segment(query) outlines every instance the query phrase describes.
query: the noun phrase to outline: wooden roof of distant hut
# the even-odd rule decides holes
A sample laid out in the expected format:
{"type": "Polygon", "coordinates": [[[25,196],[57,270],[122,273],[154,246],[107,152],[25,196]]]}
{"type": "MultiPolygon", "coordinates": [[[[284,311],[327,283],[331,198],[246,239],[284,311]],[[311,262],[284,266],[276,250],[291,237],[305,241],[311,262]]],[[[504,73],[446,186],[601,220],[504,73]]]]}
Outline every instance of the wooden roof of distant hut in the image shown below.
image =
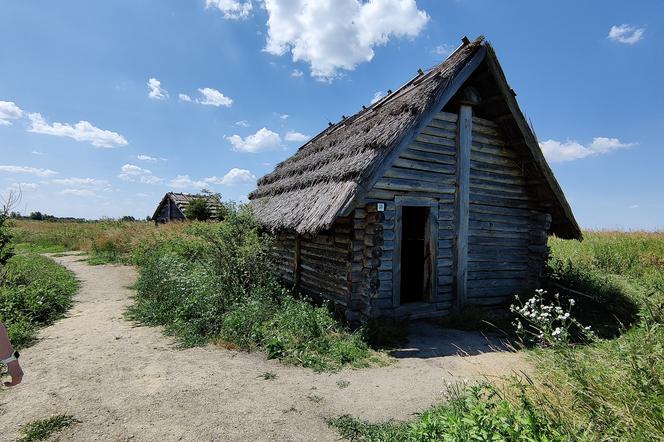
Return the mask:
{"type": "Polygon", "coordinates": [[[154,213],[152,219],[157,219],[162,208],[166,204],[169,199],[173,202],[180,212],[186,217],[185,211],[190,202],[197,199],[205,199],[207,202],[207,206],[211,213],[213,219],[218,218],[218,214],[221,207],[221,203],[216,196],[212,195],[195,194],[168,192],[161,200],[154,213]]]}
{"type": "Polygon", "coordinates": [[[396,159],[400,151],[417,132],[454,97],[461,87],[480,66],[491,75],[499,92],[499,99],[494,101],[496,109],[500,108],[502,115],[495,115],[503,127],[507,127],[512,137],[527,147],[531,174],[535,174],[541,183],[537,192],[548,212],[552,214],[552,232],[563,238],[581,238],[581,232],[563,192],[544,158],[534,133],[519,108],[514,93],[508,84],[493,49],[482,36],[472,42],[465,42],[443,62],[426,73],[420,73],[403,86],[372,105],[324,130],[300,148],[294,155],[277,165],[275,170],[260,179],[255,190],[249,196],[254,213],[263,224],[272,230],[288,230],[303,233],[314,233],[329,228],[337,217],[348,215],[362,195],[370,189],[383,171],[396,159]]]}

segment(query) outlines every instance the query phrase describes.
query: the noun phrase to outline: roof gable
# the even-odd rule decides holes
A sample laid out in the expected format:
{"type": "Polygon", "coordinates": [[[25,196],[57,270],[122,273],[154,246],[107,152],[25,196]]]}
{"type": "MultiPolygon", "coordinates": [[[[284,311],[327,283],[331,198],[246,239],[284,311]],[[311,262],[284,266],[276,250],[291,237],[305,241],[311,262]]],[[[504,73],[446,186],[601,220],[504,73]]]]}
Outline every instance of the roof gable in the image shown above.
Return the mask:
{"type": "Polygon", "coordinates": [[[540,190],[554,202],[546,209],[553,212],[552,231],[563,238],[581,238],[581,233],[562,191],[544,158],[534,135],[520,110],[491,46],[480,37],[474,42],[461,46],[449,58],[426,74],[419,75],[382,100],[333,126],[325,130],[299,149],[294,155],[278,165],[273,172],[259,179],[257,189],[249,195],[254,212],[260,221],[272,230],[292,230],[302,233],[312,233],[329,228],[337,217],[347,215],[392,165],[415,137],[447,104],[452,103],[461,86],[482,76],[500,91],[492,100],[501,100],[506,112],[497,117],[513,126],[511,136],[520,138],[520,142],[527,147],[532,161],[532,174],[542,177],[545,184],[540,190]]]}

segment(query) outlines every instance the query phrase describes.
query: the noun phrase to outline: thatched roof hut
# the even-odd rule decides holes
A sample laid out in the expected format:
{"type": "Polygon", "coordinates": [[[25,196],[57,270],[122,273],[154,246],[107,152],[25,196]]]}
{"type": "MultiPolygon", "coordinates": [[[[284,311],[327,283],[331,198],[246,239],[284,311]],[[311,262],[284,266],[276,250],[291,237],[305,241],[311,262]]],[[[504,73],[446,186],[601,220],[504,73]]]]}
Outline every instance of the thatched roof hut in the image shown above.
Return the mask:
{"type": "Polygon", "coordinates": [[[221,208],[221,203],[217,197],[213,195],[193,194],[184,193],[168,192],[163,197],[157,207],[152,217],[155,222],[162,223],[173,221],[175,220],[180,221],[187,219],[186,212],[187,206],[193,201],[199,199],[205,199],[207,207],[211,214],[211,219],[218,219],[221,208]]]}
{"type": "Polygon", "coordinates": [[[256,216],[268,228],[279,233],[280,275],[304,290],[330,298],[350,311],[366,316],[408,314],[413,308],[404,308],[402,290],[424,291],[414,296],[425,316],[467,303],[501,304],[509,292],[536,285],[546,256],[546,234],[581,239],[581,232],[563,193],[542,154],[535,135],[520,110],[491,45],[481,37],[472,42],[466,41],[442,63],[426,73],[421,71],[407,83],[384,98],[321,132],[263,178],[249,197],[256,216]],[[422,238],[415,255],[425,249],[424,264],[418,257],[415,271],[400,268],[403,259],[413,260],[401,246],[411,243],[403,229],[412,229],[413,237],[423,236],[423,229],[435,236],[422,238]],[[424,265],[424,285],[402,286],[401,274],[411,272],[418,279],[424,265]],[[514,262],[505,263],[505,257],[514,255],[514,262]],[[411,208],[427,206],[426,213],[411,208]],[[494,275],[480,275],[495,270],[494,275]]]}

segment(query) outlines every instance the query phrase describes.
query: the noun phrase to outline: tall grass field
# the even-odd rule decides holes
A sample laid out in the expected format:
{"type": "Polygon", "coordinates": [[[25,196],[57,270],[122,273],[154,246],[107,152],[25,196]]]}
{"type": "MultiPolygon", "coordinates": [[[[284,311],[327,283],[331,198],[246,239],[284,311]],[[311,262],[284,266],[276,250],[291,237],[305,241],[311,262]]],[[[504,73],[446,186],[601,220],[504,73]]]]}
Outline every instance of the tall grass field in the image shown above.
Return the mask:
{"type": "MultiPolygon", "coordinates": [[[[553,327],[531,342],[523,342],[523,349],[536,365],[536,376],[494,385],[450,386],[447,401],[425,412],[412,421],[370,424],[346,415],[331,419],[329,423],[350,440],[438,440],[619,441],[664,440],[664,232],[585,231],[583,242],[551,238],[547,280],[542,284],[547,293],[537,295],[542,306],[560,303],[578,328],[553,327]]],[[[142,323],[164,325],[167,332],[179,338],[185,346],[211,342],[248,349],[258,349],[284,361],[320,369],[369,365],[375,357],[368,338],[377,330],[349,332],[324,306],[316,306],[281,287],[268,271],[270,236],[261,232],[251,215],[241,208],[234,208],[223,223],[182,223],[156,227],[148,223],[99,222],[95,223],[17,222],[12,229],[19,250],[84,250],[100,262],[124,262],[139,265],[138,295],[127,316],[142,323]]]]}

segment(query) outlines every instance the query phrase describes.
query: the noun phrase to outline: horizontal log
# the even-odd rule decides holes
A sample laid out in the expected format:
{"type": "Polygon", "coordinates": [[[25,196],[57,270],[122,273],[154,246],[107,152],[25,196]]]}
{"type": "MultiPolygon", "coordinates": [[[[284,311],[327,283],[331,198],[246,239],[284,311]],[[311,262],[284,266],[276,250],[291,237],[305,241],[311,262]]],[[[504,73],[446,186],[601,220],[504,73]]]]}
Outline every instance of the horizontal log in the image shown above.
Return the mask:
{"type": "Polygon", "coordinates": [[[497,167],[504,168],[505,173],[509,170],[517,171],[519,176],[524,175],[524,170],[522,166],[523,160],[518,157],[508,157],[498,156],[489,150],[485,152],[480,150],[472,151],[471,149],[471,167],[474,163],[477,168],[479,164],[487,168],[497,167]]]}
{"type": "Polygon", "coordinates": [[[364,242],[365,246],[378,246],[383,245],[384,241],[382,236],[378,235],[366,235],[364,238],[364,242]]]}
{"type": "Polygon", "coordinates": [[[486,230],[479,228],[470,228],[469,233],[469,237],[477,237],[481,238],[490,239],[506,238],[530,241],[530,233],[518,232],[510,232],[490,230],[486,230]]]}
{"type": "Polygon", "coordinates": [[[473,116],[473,125],[483,125],[492,128],[499,128],[500,126],[496,123],[494,121],[475,116],[473,116]]]}
{"type": "Polygon", "coordinates": [[[471,209],[469,217],[471,221],[482,222],[487,222],[498,223],[522,227],[530,229],[530,222],[527,216],[519,215],[505,215],[493,213],[479,212],[471,209]]]}
{"type": "Polygon", "coordinates": [[[409,160],[421,162],[434,165],[450,166],[455,167],[456,161],[454,146],[444,149],[440,146],[423,143],[414,142],[409,145],[409,147],[399,154],[399,158],[403,160],[409,160]]]}
{"type": "Polygon", "coordinates": [[[454,276],[450,275],[438,275],[437,278],[437,283],[440,285],[452,284],[454,281],[454,276]]]}
{"type": "Polygon", "coordinates": [[[531,231],[530,227],[522,225],[516,224],[504,223],[496,221],[483,221],[475,220],[471,217],[469,223],[469,227],[473,229],[491,231],[514,232],[527,233],[531,231]]]}
{"type": "Polygon", "coordinates": [[[533,201],[510,198],[506,198],[490,195],[479,194],[471,191],[469,198],[471,204],[491,205],[501,207],[523,209],[531,209],[534,205],[533,201]]]}
{"type": "Polygon", "coordinates": [[[379,223],[375,223],[377,224],[370,224],[366,226],[365,233],[367,235],[379,235],[383,233],[384,229],[383,225],[379,223]]]}
{"type": "Polygon", "coordinates": [[[392,271],[386,271],[388,270],[384,271],[379,271],[378,274],[378,280],[383,281],[388,280],[392,281],[393,277],[392,271]]]}
{"type": "Polygon", "coordinates": [[[371,224],[372,223],[380,223],[384,221],[385,219],[385,212],[375,212],[369,214],[365,217],[367,223],[371,224]]]}
{"type": "Polygon", "coordinates": [[[412,141],[400,154],[400,158],[417,160],[452,165],[456,165],[456,147],[454,142],[445,140],[441,140],[437,143],[433,143],[421,140],[419,141],[412,141]]]}
{"type": "Polygon", "coordinates": [[[528,208],[525,209],[521,208],[517,208],[500,206],[493,204],[472,203],[470,206],[470,213],[492,213],[518,217],[529,217],[532,213],[536,213],[532,209],[528,208]]]}
{"type": "Polygon", "coordinates": [[[468,271],[477,271],[482,270],[486,271],[495,270],[521,270],[523,271],[528,270],[528,265],[524,263],[498,262],[468,262],[468,271]]]}
{"type": "Polygon", "coordinates": [[[483,197],[494,198],[494,204],[499,204],[503,201],[508,201],[520,204],[528,204],[528,207],[535,207],[537,203],[534,195],[521,191],[508,190],[495,186],[485,184],[471,183],[470,186],[470,194],[483,197]]]}
{"type": "Polygon", "coordinates": [[[490,289],[497,288],[510,289],[515,292],[523,288],[525,281],[524,279],[474,279],[468,281],[467,287],[470,289],[490,289]]]}
{"type": "Polygon", "coordinates": [[[437,242],[437,246],[440,250],[441,249],[452,247],[454,246],[454,243],[452,239],[448,239],[442,240],[439,239],[437,242]]]}
{"type": "Polygon", "coordinates": [[[435,113],[434,118],[438,120],[450,122],[455,122],[458,120],[458,116],[456,113],[444,112],[440,112],[436,114],[435,113]]]}
{"type": "Polygon", "coordinates": [[[450,140],[456,140],[456,128],[452,126],[446,127],[442,124],[435,125],[437,126],[431,125],[425,126],[418,135],[419,137],[428,136],[450,140]]]}
{"type": "Polygon", "coordinates": [[[392,178],[409,180],[430,182],[433,183],[454,183],[455,179],[453,176],[454,172],[450,173],[442,173],[427,171],[408,169],[410,168],[392,167],[387,170],[383,176],[385,178],[392,178]]]}
{"type": "Polygon", "coordinates": [[[409,169],[413,170],[433,172],[447,174],[455,174],[456,168],[453,164],[435,163],[399,157],[393,164],[394,167],[409,169]]]}
{"type": "Polygon", "coordinates": [[[528,270],[499,270],[494,269],[490,270],[479,271],[471,270],[468,271],[468,280],[498,279],[525,279],[528,275],[528,270]]]}
{"type": "Polygon", "coordinates": [[[438,183],[427,182],[412,180],[391,178],[385,177],[376,182],[375,187],[378,189],[409,192],[427,192],[445,194],[453,194],[455,190],[454,185],[454,178],[450,178],[442,180],[438,183]]]}

